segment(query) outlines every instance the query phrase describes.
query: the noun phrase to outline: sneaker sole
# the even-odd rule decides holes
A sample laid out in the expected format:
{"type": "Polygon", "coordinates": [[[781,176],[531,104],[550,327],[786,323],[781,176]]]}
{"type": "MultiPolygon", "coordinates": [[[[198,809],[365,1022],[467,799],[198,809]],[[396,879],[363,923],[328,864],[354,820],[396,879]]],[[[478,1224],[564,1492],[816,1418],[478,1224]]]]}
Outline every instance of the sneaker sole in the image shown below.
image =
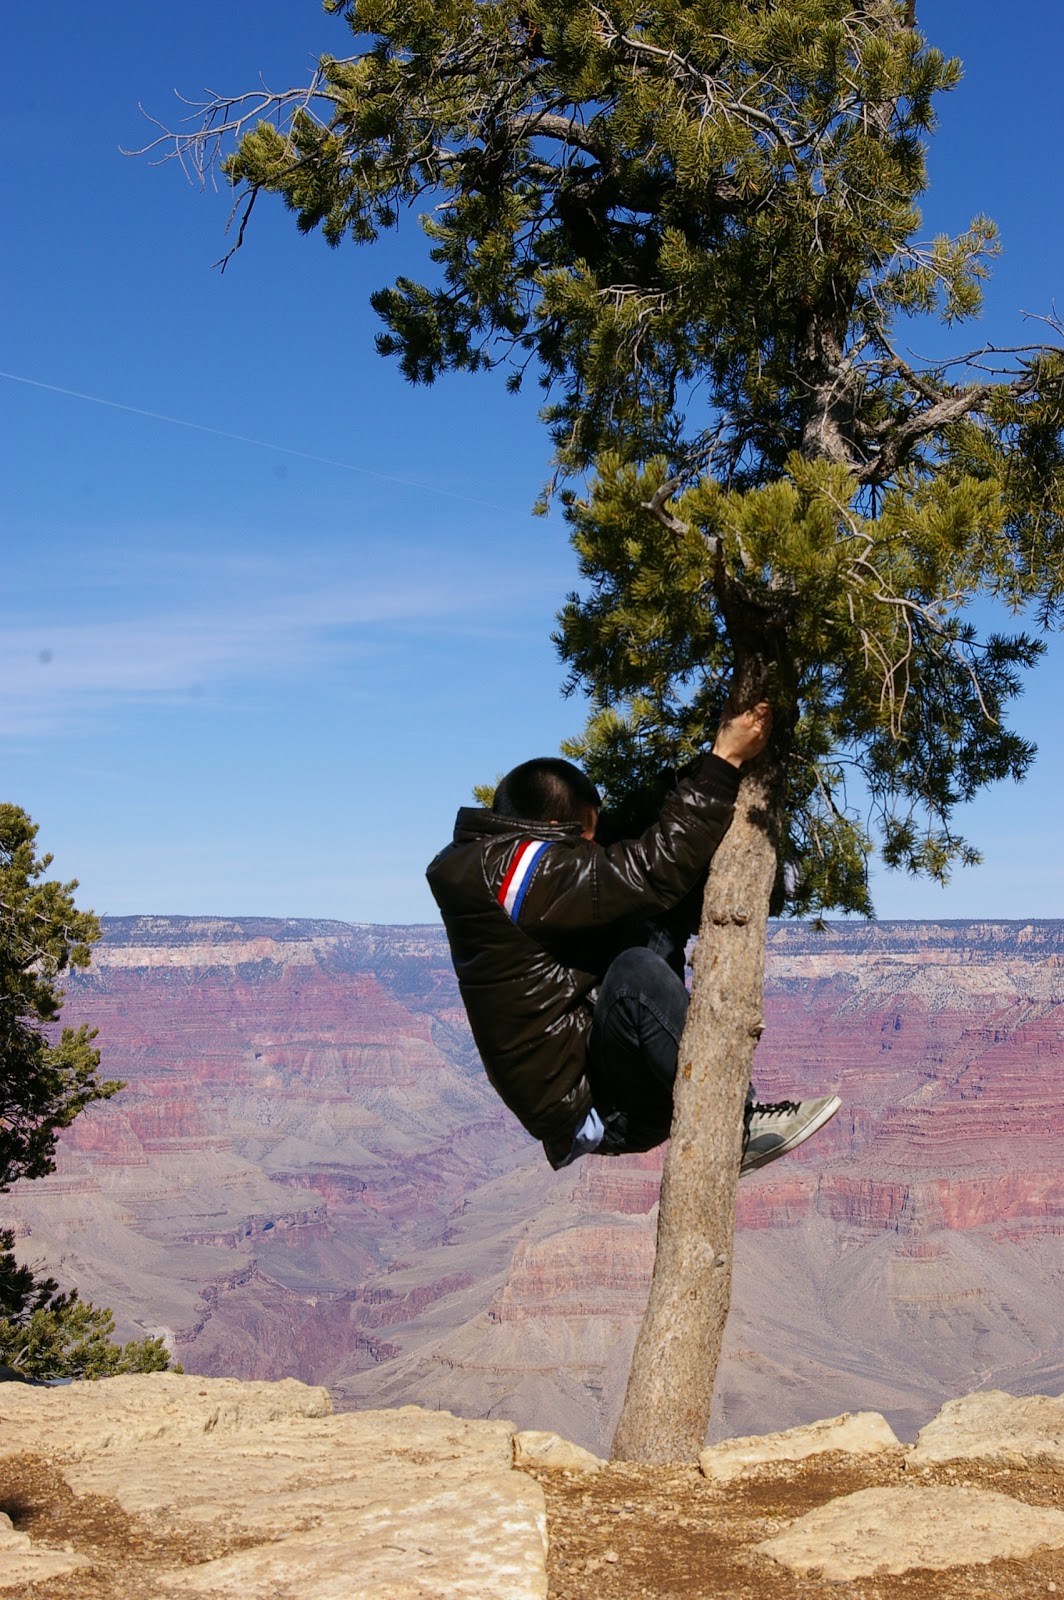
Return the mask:
{"type": "Polygon", "coordinates": [[[838,1095],[834,1095],[811,1120],[785,1140],[770,1150],[744,1159],[740,1169],[740,1177],[769,1163],[794,1150],[824,1126],[841,1109],[842,1101],[838,1095]]]}

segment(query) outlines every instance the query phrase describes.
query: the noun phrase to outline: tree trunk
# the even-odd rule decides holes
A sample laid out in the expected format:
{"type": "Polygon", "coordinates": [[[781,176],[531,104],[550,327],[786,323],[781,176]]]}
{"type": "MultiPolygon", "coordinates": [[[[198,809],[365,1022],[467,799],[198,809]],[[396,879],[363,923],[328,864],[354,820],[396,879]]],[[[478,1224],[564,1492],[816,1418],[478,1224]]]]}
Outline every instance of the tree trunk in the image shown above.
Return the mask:
{"type": "Polygon", "coordinates": [[[715,857],[707,886],[694,965],[691,1006],[681,1043],[671,1138],[662,1184],[655,1265],[649,1301],[635,1349],[623,1411],[613,1444],[613,1458],[650,1463],[692,1460],[704,1444],[724,1327],[730,1302],[735,1204],[741,1150],[744,1107],[754,1052],[763,1027],[764,963],[769,902],[776,872],[780,758],[765,757],[743,779],[734,820],[715,857]]]}

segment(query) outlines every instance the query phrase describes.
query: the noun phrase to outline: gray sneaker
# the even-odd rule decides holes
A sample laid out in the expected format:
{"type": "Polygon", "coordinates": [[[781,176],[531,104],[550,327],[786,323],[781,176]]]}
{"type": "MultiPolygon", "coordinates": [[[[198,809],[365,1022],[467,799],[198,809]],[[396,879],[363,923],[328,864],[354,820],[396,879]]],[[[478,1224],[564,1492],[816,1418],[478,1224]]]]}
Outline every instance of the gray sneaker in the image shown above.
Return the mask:
{"type": "Polygon", "coordinates": [[[840,1096],[831,1095],[801,1102],[789,1101],[749,1106],[746,1113],[740,1177],[795,1149],[830,1120],[841,1107],[840,1096]]]}

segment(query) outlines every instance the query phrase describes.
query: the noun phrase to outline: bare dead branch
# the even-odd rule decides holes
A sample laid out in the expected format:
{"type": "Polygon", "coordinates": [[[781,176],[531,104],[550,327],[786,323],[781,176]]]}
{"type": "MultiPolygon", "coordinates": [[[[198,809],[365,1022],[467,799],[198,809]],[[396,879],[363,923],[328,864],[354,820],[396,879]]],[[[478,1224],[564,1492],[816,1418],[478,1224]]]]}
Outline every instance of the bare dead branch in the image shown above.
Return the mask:
{"type": "Polygon", "coordinates": [[[122,151],[126,155],[150,157],[161,151],[150,163],[157,166],[176,159],[188,179],[205,187],[209,179],[214,185],[226,142],[237,143],[248,128],[268,119],[288,127],[299,112],[308,115],[323,131],[329,124],[313,112],[314,101],[324,101],[335,107],[340,97],[330,89],[319,65],[305,87],[271,91],[260,77],[263,88],[228,97],[207,89],[205,100],[192,100],[175,91],[175,97],[191,110],[179,123],[197,125],[189,132],[171,128],[138,105],[146,120],[160,130],[158,136],[139,148],[122,151]]]}

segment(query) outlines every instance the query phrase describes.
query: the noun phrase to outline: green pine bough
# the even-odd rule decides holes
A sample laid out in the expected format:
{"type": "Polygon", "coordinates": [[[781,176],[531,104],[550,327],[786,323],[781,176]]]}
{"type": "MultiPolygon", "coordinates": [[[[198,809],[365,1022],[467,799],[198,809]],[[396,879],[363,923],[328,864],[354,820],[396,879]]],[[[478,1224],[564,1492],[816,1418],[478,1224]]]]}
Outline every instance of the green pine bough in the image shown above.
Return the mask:
{"type": "Polygon", "coordinates": [[[321,57],[307,85],[210,99],[152,145],[206,177],[217,164],[234,187],[235,251],[261,195],[279,195],[302,231],[369,244],[411,210],[422,216],[424,256],[371,299],[384,324],[377,345],[413,382],[503,365],[515,389],[531,374],[542,384],[554,452],[551,484],[569,521],[583,585],[562,608],[556,639],[571,685],[591,695],[592,718],[566,751],[583,761],[615,806],[634,808],[659,771],[705,747],[724,708],[768,697],[776,712],[772,748],[744,780],[735,822],[709,880],[660,1215],[656,1271],[614,1453],[646,1461],[690,1458],[703,1442],[729,1292],[741,1107],[761,1026],[765,923],[770,910],[817,917],[832,908],[869,914],[868,860],[940,880],[979,855],[955,828],[955,809],[989,782],[1024,776],[1036,750],[1006,726],[1006,712],[1062,608],[1064,328],[1047,314],[1031,344],[999,350],[957,332],[975,317],[998,237],[982,216],[957,238],[924,239],[919,208],[937,99],[959,81],[960,67],[920,36],[912,4],[891,0],[655,0],[325,0],[354,36],[350,55],[321,57]],[[915,318],[937,318],[957,347],[930,362],[912,358],[899,333],[915,318]],[[1034,631],[980,633],[970,618],[980,596],[1031,622],[1034,631]]]}
{"type": "MultiPolygon", "coordinates": [[[[19,1179],[34,1179],[54,1171],[57,1136],[90,1104],[112,1097],[123,1084],[98,1078],[100,1053],[94,1046],[95,1030],[64,1028],[54,1037],[64,998],[58,980],[69,967],[86,967],[101,928],[93,913],[77,910],[72,895],[78,884],[45,879],[52,857],[35,855],[36,828],[21,807],[0,803],[0,1195],[19,1179]]],[[[116,1373],[166,1370],[170,1364],[162,1339],[152,1337],[119,1345],[112,1341],[115,1323],[110,1311],[81,1300],[76,1289],[61,1293],[56,1282],[17,1260],[13,1230],[0,1228],[0,1364],[27,1379],[94,1378],[116,1373]]]]}

